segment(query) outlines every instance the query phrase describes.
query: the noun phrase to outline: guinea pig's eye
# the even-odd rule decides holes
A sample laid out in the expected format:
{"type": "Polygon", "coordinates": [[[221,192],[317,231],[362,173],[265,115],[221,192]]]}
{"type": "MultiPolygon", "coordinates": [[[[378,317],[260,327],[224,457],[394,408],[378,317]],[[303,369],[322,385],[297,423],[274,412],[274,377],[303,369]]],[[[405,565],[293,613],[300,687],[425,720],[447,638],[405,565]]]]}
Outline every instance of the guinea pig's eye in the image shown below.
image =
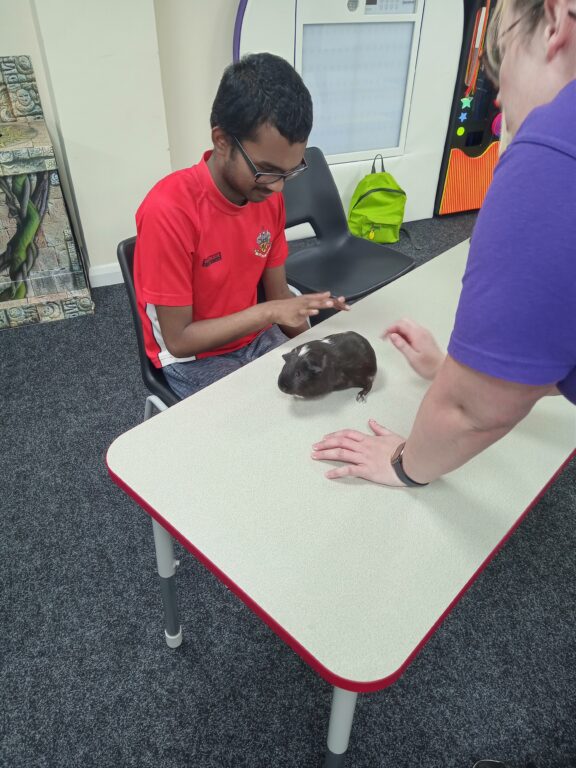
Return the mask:
{"type": "Polygon", "coordinates": [[[301,374],[301,372],[300,370],[296,370],[295,372],[295,376],[296,378],[300,378],[301,374]]]}

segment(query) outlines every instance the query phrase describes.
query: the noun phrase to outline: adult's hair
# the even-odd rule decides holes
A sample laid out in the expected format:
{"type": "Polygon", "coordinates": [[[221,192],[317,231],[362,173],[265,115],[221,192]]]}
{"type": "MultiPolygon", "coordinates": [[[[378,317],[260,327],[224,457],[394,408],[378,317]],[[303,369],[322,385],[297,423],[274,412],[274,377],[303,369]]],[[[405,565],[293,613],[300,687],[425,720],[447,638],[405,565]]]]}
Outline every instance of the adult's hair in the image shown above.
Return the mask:
{"type": "Polygon", "coordinates": [[[545,5],[544,0],[498,0],[498,4],[491,18],[488,30],[485,49],[486,57],[486,68],[489,75],[496,85],[498,82],[501,63],[500,36],[506,32],[502,27],[502,18],[505,9],[510,8],[514,13],[515,19],[521,19],[514,31],[521,35],[526,40],[532,37],[537,28],[545,17],[545,5]]]}
{"type": "Polygon", "coordinates": [[[312,98],[301,77],[287,61],[269,52],[245,55],[241,60],[227,67],[223,75],[213,104],[210,121],[212,127],[218,126],[228,134],[239,139],[253,139],[260,125],[268,123],[275,127],[281,135],[291,143],[306,141],[312,128],[312,98]]]}

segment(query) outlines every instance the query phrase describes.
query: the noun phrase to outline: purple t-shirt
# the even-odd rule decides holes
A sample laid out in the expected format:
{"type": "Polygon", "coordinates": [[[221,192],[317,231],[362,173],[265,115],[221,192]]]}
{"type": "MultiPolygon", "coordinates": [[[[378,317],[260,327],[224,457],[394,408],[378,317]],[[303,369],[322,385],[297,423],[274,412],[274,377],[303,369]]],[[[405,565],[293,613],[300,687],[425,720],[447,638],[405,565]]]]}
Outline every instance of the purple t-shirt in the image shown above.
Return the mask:
{"type": "Polygon", "coordinates": [[[555,384],[570,401],[576,404],[576,80],[565,87],[552,102],[532,111],[499,161],[475,227],[454,327],[448,350],[454,359],[478,371],[509,381],[532,385],[555,384]]]}

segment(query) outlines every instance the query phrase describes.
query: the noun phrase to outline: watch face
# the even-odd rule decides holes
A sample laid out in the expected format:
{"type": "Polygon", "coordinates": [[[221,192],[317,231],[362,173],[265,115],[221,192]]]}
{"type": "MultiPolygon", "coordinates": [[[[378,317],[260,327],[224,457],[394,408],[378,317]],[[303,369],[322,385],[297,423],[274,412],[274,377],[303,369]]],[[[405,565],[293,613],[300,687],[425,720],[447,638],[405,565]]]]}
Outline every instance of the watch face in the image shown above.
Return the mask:
{"type": "Polygon", "coordinates": [[[395,450],[393,454],[391,459],[391,463],[396,463],[401,455],[405,445],[405,441],[404,443],[399,444],[395,450]]]}
{"type": "Polygon", "coordinates": [[[395,450],[391,459],[391,465],[399,478],[406,486],[413,487],[419,487],[428,485],[428,483],[422,483],[415,481],[407,475],[404,469],[402,459],[403,453],[406,443],[407,442],[402,442],[395,450]]]}

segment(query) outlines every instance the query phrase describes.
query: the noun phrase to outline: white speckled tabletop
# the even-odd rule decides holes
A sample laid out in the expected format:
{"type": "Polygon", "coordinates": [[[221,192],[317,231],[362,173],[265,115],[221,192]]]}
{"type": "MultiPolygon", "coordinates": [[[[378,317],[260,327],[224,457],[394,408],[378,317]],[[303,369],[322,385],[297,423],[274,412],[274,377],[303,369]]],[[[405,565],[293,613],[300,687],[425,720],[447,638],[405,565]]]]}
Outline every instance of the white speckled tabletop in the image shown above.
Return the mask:
{"type": "Polygon", "coordinates": [[[346,427],[366,429],[369,416],[400,433],[407,434],[426,387],[390,343],[380,340],[381,331],[393,321],[407,315],[430,328],[445,346],[450,335],[468,248],[465,242],[419,268],[278,349],[119,437],[109,449],[107,460],[112,477],[205,562],[329,682],[356,691],[376,690],[392,682],[575,447],[574,408],[561,397],[545,398],[519,427],[468,465],[423,489],[393,490],[358,480],[326,481],[326,466],[310,459],[311,445],[327,432],[346,427]],[[285,349],[342,330],[355,330],[367,337],[377,352],[379,371],[366,403],[356,402],[356,390],[344,390],[316,400],[300,400],[281,393],[276,384],[285,349]]]}

